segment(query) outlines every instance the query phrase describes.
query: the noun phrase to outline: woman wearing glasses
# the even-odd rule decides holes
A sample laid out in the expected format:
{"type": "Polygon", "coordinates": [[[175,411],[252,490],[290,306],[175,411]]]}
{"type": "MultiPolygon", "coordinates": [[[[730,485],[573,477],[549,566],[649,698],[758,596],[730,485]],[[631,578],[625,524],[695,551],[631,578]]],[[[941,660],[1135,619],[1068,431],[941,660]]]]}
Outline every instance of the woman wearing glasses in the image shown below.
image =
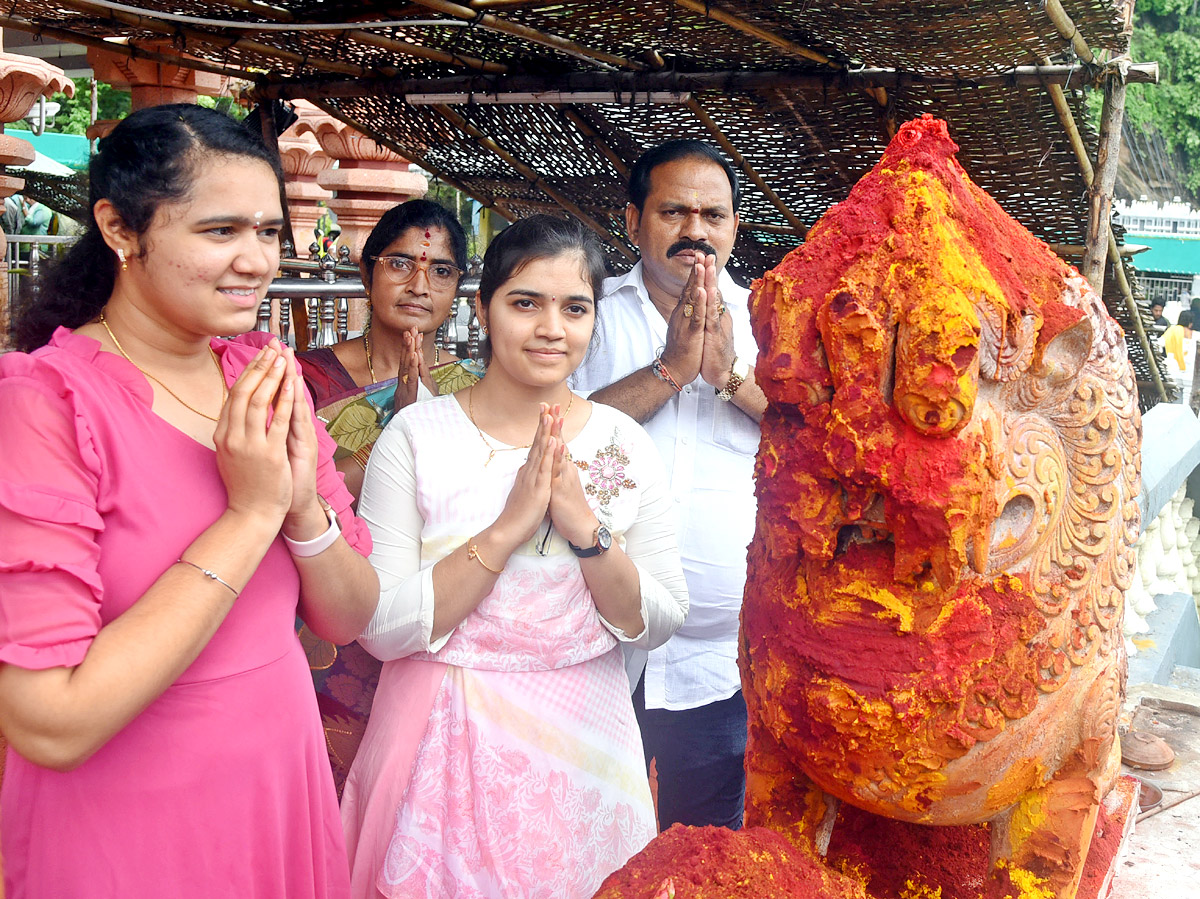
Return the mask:
{"type": "Polygon", "coordinates": [[[415,200],[393,207],[380,220],[365,243],[360,267],[370,303],[370,322],[363,336],[302,354],[299,358],[318,412],[340,449],[338,465],[352,494],[357,498],[370,450],[391,413],[418,400],[455,392],[478,381],[483,369],[475,363],[458,359],[438,346],[435,333],[450,314],[459,281],[466,267],[466,234],[453,214],[437,203],[415,200]]]}
{"type": "MultiPolygon", "coordinates": [[[[457,358],[436,346],[435,333],[449,314],[466,261],[466,235],[454,215],[440,205],[416,199],[392,208],[380,219],[365,244],[360,266],[372,309],[369,328],[361,337],[299,355],[304,377],[312,393],[317,413],[338,445],[335,461],[351,493],[357,498],[368,456],[381,429],[395,409],[441,394],[449,394],[477,382],[483,370],[457,358]]],[[[382,664],[355,643],[341,646],[319,639],[303,626],[299,634],[308,656],[326,736],[331,768],[339,796],[365,729],[382,664]]]]}

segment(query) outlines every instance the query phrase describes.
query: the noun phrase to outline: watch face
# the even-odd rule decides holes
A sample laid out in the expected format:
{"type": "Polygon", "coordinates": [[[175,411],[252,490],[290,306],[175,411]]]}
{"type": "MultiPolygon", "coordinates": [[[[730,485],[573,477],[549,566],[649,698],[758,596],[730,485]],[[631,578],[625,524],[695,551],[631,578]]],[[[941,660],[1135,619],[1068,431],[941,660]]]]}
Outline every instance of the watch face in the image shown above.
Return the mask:
{"type": "Polygon", "coordinates": [[[596,545],[603,551],[610,549],[612,542],[612,537],[610,531],[602,525],[598,527],[596,535],[596,545]]]}

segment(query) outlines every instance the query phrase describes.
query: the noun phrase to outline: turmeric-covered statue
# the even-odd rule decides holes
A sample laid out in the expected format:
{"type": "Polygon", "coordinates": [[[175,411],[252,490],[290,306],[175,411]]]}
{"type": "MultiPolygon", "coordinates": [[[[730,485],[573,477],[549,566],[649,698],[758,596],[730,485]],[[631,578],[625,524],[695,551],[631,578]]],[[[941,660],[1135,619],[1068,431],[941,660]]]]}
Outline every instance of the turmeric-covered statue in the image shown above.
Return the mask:
{"type": "Polygon", "coordinates": [[[752,292],[752,312],[760,353],[755,376],[769,399],[758,463],[759,509],[742,617],[742,679],[749,711],[746,828],[735,834],[675,826],[604,883],[602,899],[727,899],[744,896],[1075,899],[1101,801],[1120,772],[1116,729],[1125,671],[1122,612],[1139,526],[1140,415],[1123,333],[1088,284],[966,177],[944,123],[927,116],[903,126],[878,164],[752,292]],[[939,865],[911,848],[920,843],[975,857],[955,883],[937,883],[961,858],[939,865]]]}
{"type": "Polygon", "coordinates": [[[1124,681],[1122,611],[1139,525],[1140,418],[1123,333],[1088,284],[966,177],[944,123],[926,116],[903,126],[874,170],[815,225],[804,244],[758,282],[751,302],[761,354],[755,374],[770,400],[758,462],[758,528],[749,556],[741,664],[749,715],[747,825],[767,825],[802,846],[824,847],[838,799],[891,819],[942,826],[990,821],[992,870],[1018,871],[1056,899],[1074,898],[1100,801],[1118,774],[1117,718],[1124,681]]]}

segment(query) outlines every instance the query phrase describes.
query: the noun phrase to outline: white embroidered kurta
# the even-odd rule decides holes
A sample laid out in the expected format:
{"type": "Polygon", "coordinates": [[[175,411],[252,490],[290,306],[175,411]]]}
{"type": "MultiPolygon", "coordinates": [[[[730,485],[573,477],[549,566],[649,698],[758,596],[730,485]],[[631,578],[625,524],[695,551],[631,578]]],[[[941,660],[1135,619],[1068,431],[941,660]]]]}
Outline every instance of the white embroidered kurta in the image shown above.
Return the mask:
{"type": "Polygon", "coordinates": [[[631,639],[601,619],[566,540],[545,524],[511,556],[493,590],[454,631],[432,644],[433,596],[432,566],[498,518],[527,451],[482,439],[455,399],[446,397],[406,408],[380,438],[371,456],[358,512],[371,526],[382,593],[379,607],[360,642],[386,662],[367,731],[342,801],[356,896],[491,897],[590,897],[605,877],[653,838],[655,826],[640,740],[618,644],[626,641],[647,649],[662,644],[685,620],[687,600],[662,465],[649,437],[631,418],[593,403],[589,420],[569,446],[592,507],[639,570],[645,632],[631,639]]]}

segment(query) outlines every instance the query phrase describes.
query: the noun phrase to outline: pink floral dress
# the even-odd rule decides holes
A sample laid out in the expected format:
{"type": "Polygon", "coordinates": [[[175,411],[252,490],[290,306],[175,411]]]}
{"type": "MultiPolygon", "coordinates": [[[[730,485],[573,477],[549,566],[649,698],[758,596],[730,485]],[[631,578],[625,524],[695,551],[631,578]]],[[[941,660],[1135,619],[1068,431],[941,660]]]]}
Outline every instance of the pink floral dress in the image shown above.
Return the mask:
{"type": "Polygon", "coordinates": [[[592,506],[639,569],[645,632],[629,637],[600,618],[568,542],[545,524],[509,560],[494,589],[452,633],[432,644],[433,565],[497,518],[527,451],[483,439],[453,398],[442,398],[405,409],[379,440],[371,457],[359,511],[372,530],[383,595],[378,612],[360,642],[386,661],[366,734],[342,800],[355,897],[590,897],[603,879],[653,838],[656,824],[620,645],[648,648],[663,643],[682,623],[688,605],[661,463],[648,436],[631,418],[594,403],[589,421],[569,446],[592,506]]]}

